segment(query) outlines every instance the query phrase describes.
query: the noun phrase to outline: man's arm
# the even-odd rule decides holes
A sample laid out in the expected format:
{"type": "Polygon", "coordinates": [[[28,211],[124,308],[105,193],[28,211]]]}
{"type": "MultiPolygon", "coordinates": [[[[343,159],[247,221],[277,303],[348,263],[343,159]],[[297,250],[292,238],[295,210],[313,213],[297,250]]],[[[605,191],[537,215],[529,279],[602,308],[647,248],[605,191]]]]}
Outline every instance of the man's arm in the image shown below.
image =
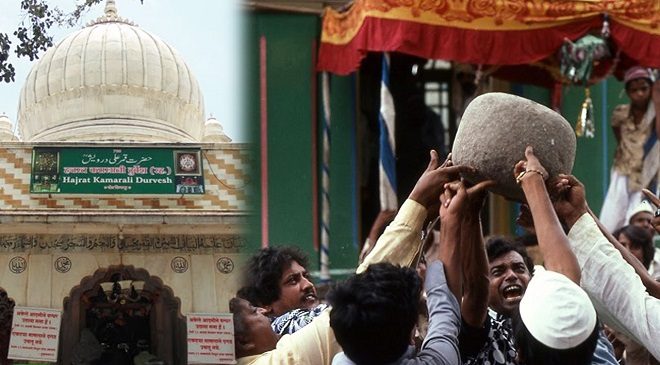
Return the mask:
{"type": "Polygon", "coordinates": [[[407,365],[422,364],[460,364],[460,358],[458,350],[458,336],[460,311],[458,300],[450,290],[447,284],[443,262],[436,260],[428,266],[425,284],[425,289],[427,296],[427,305],[429,313],[429,328],[421,349],[415,358],[403,363],[407,365]]]}
{"type": "Polygon", "coordinates": [[[647,347],[654,356],[660,356],[660,349],[657,345],[660,341],[660,300],[649,295],[639,277],[634,270],[608,240],[604,237],[594,219],[590,214],[583,214],[569,232],[569,239],[582,269],[582,286],[592,299],[594,305],[603,321],[609,325],[647,347]]]}
{"type": "Polygon", "coordinates": [[[461,224],[465,215],[468,211],[469,196],[483,196],[483,190],[492,182],[483,182],[467,190],[461,182],[458,181],[445,185],[445,191],[441,197],[440,217],[441,221],[439,242],[434,242],[427,255],[427,261],[429,265],[426,276],[425,285],[429,315],[429,329],[421,350],[415,358],[405,364],[460,364],[460,357],[458,347],[458,335],[460,327],[460,318],[459,301],[462,295],[463,274],[461,268],[461,224]]]}
{"type": "Polygon", "coordinates": [[[414,259],[421,249],[421,229],[427,214],[426,208],[417,202],[408,198],[400,208],[394,220],[388,226],[378,240],[375,246],[358,267],[356,273],[364,272],[369,265],[381,262],[387,262],[404,266],[412,266],[414,259]]]}
{"type": "Polygon", "coordinates": [[[466,189],[462,182],[456,181],[445,185],[445,190],[440,199],[442,204],[440,210],[440,240],[433,243],[426,255],[427,262],[431,263],[435,260],[441,260],[445,266],[447,281],[450,289],[460,302],[464,282],[462,266],[462,234],[464,230],[462,226],[465,217],[472,213],[471,207],[475,200],[482,201],[486,187],[493,185],[493,181],[485,181],[466,189]]]}
{"type": "Polygon", "coordinates": [[[475,204],[467,215],[463,218],[462,225],[461,239],[463,280],[463,297],[461,303],[461,310],[462,324],[459,334],[459,348],[463,362],[469,357],[477,355],[488,339],[489,324],[487,320],[488,316],[489,277],[488,272],[488,260],[483,239],[481,223],[479,215],[482,202],[475,204]]]}
{"type": "Polygon", "coordinates": [[[462,257],[462,268],[464,276],[463,297],[461,304],[461,310],[463,321],[468,325],[472,327],[482,327],[487,317],[488,303],[488,288],[489,284],[488,269],[488,260],[485,248],[479,212],[478,211],[466,216],[463,220],[463,226],[461,238],[461,243],[463,252],[462,257]]]}
{"type": "Polygon", "coordinates": [[[628,117],[629,113],[629,104],[619,105],[614,108],[611,119],[611,124],[612,130],[618,144],[621,140],[621,127],[624,122],[628,117]]]}
{"type": "Polygon", "coordinates": [[[445,185],[445,191],[440,197],[441,204],[440,213],[440,235],[439,240],[434,241],[426,256],[427,262],[432,264],[436,261],[441,261],[446,271],[445,274],[447,285],[455,297],[458,302],[462,296],[462,288],[463,282],[462,278],[460,241],[461,233],[461,212],[466,198],[466,192],[463,184],[459,182],[445,185]]]}
{"type": "Polygon", "coordinates": [[[548,270],[561,273],[577,284],[580,285],[580,268],[577,260],[570,248],[568,239],[561,226],[546,189],[545,180],[549,175],[533,152],[533,148],[529,145],[525,151],[526,161],[521,161],[514,167],[514,175],[519,177],[519,181],[531,212],[540,251],[544,259],[544,266],[548,270]]]}
{"type": "Polygon", "coordinates": [[[610,326],[647,347],[654,356],[660,357],[660,347],[656,344],[660,343],[660,300],[650,296],[632,266],[625,261],[619,251],[604,236],[588,209],[584,195],[584,187],[573,177],[563,175],[564,186],[555,203],[557,214],[570,230],[568,236],[571,247],[577,258],[581,268],[581,286],[589,295],[601,319],[610,326]]]}
{"type": "Polygon", "coordinates": [[[427,211],[437,205],[438,198],[445,184],[458,178],[461,172],[473,171],[471,167],[463,166],[453,166],[449,157],[443,164],[439,164],[437,152],[433,150],[430,152],[431,158],[428,166],[417,182],[408,198],[401,207],[394,220],[385,230],[378,240],[375,247],[359,266],[355,273],[362,273],[371,263],[386,262],[403,266],[412,266],[414,259],[421,251],[421,230],[427,215],[427,211]]]}
{"type": "Polygon", "coordinates": [[[660,298],[660,282],[656,281],[649,273],[648,271],[638,259],[613,236],[603,225],[595,214],[589,208],[588,212],[592,217],[603,235],[615,249],[617,249],[623,258],[635,271],[635,272],[640,278],[648,293],[655,298],[660,298]]]}
{"type": "MultiPolygon", "coordinates": [[[[660,210],[660,198],[654,195],[651,191],[647,189],[643,189],[642,191],[649,201],[651,201],[655,207],[656,211],[660,210]]],[[[656,232],[660,234],[660,215],[656,214],[654,214],[654,218],[653,219],[652,224],[656,231],[656,232]]]]}
{"type": "Polygon", "coordinates": [[[238,365],[304,365],[331,364],[333,358],[337,353],[341,352],[341,348],[336,340],[329,324],[329,317],[330,309],[327,309],[309,324],[293,334],[283,336],[278,342],[275,349],[264,353],[254,358],[244,359],[238,359],[238,365]]]}
{"type": "Polygon", "coordinates": [[[379,212],[372,225],[366,240],[363,246],[359,255],[358,261],[359,263],[363,262],[365,258],[373,249],[379,238],[388,224],[392,221],[396,214],[396,210],[383,210],[379,212]]]}
{"type": "Polygon", "coordinates": [[[584,193],[584,187],[574,176],[566,175],[559,175],[559,179],[550,187],[552,194],[558,196],[570,194],[569,198],[575,201],[571,204],[567,204],[566,197],[558,201],[555,205],[558,215],[569,230],[581,216],[586,213],[590,214],[599,228],[602,234],[621,255],[626,262],[633,268],[650,295],[656,298],[660,298],[660,283],[653,278],[639,260],[614,237],[603,225],[587,205],[584,193]],[[563,209],[560,205],[566,205],[563,209]]]}

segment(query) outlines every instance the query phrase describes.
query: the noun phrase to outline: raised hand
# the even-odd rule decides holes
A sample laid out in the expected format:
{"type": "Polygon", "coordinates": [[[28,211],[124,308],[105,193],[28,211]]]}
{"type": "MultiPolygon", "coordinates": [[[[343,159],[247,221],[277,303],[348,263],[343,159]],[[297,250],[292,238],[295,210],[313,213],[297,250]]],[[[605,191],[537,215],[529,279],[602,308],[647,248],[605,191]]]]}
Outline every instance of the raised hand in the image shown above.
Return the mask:
{"type": "Polygon", "coordinates": [[[653,104],[657,106],[660,105],[660,78],[654,82],[652,89],[652,98],[653,104]]]}
{"type": "Polygon", "coordinates": [[[563,230],[549,195],[544,181],[548,175],[545,169],[534,155],[532,147],[527,147],[525,154],[526,160],[518,162],[515,167],[514,172],[518,174],[516,179],[522,188],[531,213],[540,251],[543,257],[546,269],[560,273],[564,275],[576,284],[580,284],[580,268],[577,260],[570,248],[568,239],[563,230]]]}
{"type": "Polygon", "coordinates": [[[655,207],[656,209],[652,223],[656,231],[656,232],[660,233],[660,198],[654,195],[651,191],[647,189],[642,189],[643,193],[647,198],[655,207]]]}
{"type": "Polygon", "coordinates": [[[467,187],[466,194],[467,192],[466,210],[467,214],[473,217],[478,217],[482,208],[484,206],[488,191],[487,188],[495,185],[497,183],[493,180],[487,180],[477,184],[473,186],[467,187]]]}
{"type": "Polygon", "coordinates": [[[547,171],[542,165],[538,159],[534,154],[532,146],[528,146],[525,150],[525,160],[521,160],[514,166],[514,170],[513,172],[517,182],[520,184],[527,174],[532,173],[540,174],[545,181],[549,176],[547,171]]]}
{"type": "Polygon", "coordinates": [[[458,180],[444,185],[444,191],[440,196],[441,205],[440,210],[440,214],[441,218],[452,215],[457,216],[464,219],[466,215],[478,215],[486,195],[487,188],[495,184],[495,181],[491,180],[484,181],[468,188],[467,189],[463,181],[458,180]]]}
{"type": "Polygon", "coordinates": [[[441,219],[451,217],[458,217],[462,215],[466,205],[465,204],[467,200],[467,192],[462,181],[457,180],[450,183],[444,184],[444,191],[440,196],[441,207],[439,212],[441,219]]]}
{"type": "Polygon", "coordinates": [[[642,189],[643,194],[644,194],[649,201],[657,208],[660,208],[660,198],[655,195],[654,193],[647,189],[642,189]]]}
{"type": "Polygon", "coordinates": [[[409,196],[409,198],[425,206],[428,209],[438,202],[438,198],[443,191],[445,184],[459,179],[460,173],[473,171],[474,168],[467,166],[454,166],[451,161],[451,154],[443,164],[439,164],[438,154],[435,150],[431,150],[430,154],[431,158],[429,163],[426,169],[420,177],[409,196]]]}
{"type": "Polygon", "coordinates": [[[589,211],[585,193],[584,185],[572,175],[559,174],[556,178],[551,181],[548,185],[549,192],[553,203],[554,208],[559,219],[570,229],[577,220],[585,213],[589,211]]]}

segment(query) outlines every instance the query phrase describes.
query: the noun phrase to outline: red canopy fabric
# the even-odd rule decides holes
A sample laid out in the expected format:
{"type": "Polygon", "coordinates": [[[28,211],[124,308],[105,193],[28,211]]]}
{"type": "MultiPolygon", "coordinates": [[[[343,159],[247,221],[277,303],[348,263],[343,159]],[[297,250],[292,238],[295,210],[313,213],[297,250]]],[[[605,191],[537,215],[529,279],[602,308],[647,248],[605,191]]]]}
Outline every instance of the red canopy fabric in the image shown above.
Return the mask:
{"type": "Polygon", "coordinates": [[[440,59],[484,65],[517,65],[537,63],[555,54],[566,38],[574,40],[590,31],[602,29],[604,14],[608,14],[612,41],[625,56],[640,64],[650,67],[660,67],[660,0],[570,0],[562,1],[508,0],[357,0],[346,12],[338,12],[328,8],[324,15],[318,66],[319,70],[343,75],[356,71],[367,52],[401,52],[431,59],[440,59]]]}

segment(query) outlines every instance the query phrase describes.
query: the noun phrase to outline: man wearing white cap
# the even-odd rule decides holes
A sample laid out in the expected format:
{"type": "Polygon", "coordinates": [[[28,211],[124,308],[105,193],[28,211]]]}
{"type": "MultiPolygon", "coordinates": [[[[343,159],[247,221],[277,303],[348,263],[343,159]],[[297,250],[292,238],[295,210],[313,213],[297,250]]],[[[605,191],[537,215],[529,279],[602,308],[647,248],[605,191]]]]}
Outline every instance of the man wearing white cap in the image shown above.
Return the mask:
{"type": "Polygon", "coordinates": [[[514,317],[514,331],[519,352],[519,359],[526,363],[539,365],[546,364],[564,364],[569,359],[575,364],[590,364],[597,339],[597,317],[596,312],[587,294],[575,283],[562,274],[552,271],[539,270],[530,283],[519,307],[519,317],[514,317]]]}
{"type": "MultiPolygon", "coordinates": [[[[655,210],[647,200],[642,200],[629,215],[628,224],[636,226],[645,229],[649,232],[651,236],[654,236],[656,232],[652,223],[654,218],[655,210]]],[[[649,274],[656,280],[660,280],[660,249],[655,248],[655,253],[648,269],[649,274]]]]}
{"type": "Polygon", "coordinates": [[[628,224],[640,227],[648,231],[651,236],[655,235],[655,230],[652,223],[654,214],[654,210],[650,202],[646,200],[642,200],[639,204],[637,204],[633,210],[628,214],[628,224]]]}
{"type": "Polygon", "coordinates": [[[522,188],[531,211],[540,251],[543,256],[546,269],[533,276],[519,305],[519,314],[514,317],[514,333],[520,362],[537,365],[590,365],[598,338],[598,323],[595,311],[587,295],[579,286],[581,275],[577,259],[570,248],[568,239],[561,226],[547,192],[544,181],[549,175],[534,155],[531,146],[525,152],[526,160],[518,162],[514,171],[522,188]]]}
{"type": "Polygon", "coordinates": [[[624,78],[626,92],[630,100],[630,104],[616,106],[611,121],[614,134],[617,140],[617,148],[612,167],[610,184],[601,211],[600,220],[607,229],[611,232],[625,224],[625,218],[630,216],[632,212],[641,200],[641,188],[648,188],[657,192],[660,173],[660,144],[657,139],[660,134],[660,121],[655,110],[660,108],[660,92],[653,93],[651,88],[657,89],[660,85],[658,81],[654,86],[652,75],[649,70],[635,65],[627,71],[624,78]]]}

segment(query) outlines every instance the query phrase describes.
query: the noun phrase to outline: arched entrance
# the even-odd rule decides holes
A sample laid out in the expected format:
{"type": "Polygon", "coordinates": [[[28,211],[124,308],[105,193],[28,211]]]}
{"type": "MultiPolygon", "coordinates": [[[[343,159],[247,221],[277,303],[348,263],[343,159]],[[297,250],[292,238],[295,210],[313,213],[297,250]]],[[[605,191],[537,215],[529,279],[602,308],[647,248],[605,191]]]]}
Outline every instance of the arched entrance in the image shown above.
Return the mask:
{"type": "Polygon", "coordinates": [[[15,303],[11,298],[9,298],[7,293],[4,289],[0,288],[0,365],[5,365],[10,363],[7,359],[8,350],[11,332],[11,328],[15,303]]]}
{"type": "Polygon", "coordinates": [[[166,364],[186,364],[186,322],[180,311],[181,303],[169,287],[165,286],[160,278],[152,276],[144,269],[136,269],[132,266],[119,265],[98,269],[93,275],[83,278],[78,286],[72,289],[69,296],[64,299],[64,308],[60,346],[60,364],[69,365],[76,358],[101,352],[102,364],[132,364],[132,358],[141,351],[148,351],[166,364]]]}

